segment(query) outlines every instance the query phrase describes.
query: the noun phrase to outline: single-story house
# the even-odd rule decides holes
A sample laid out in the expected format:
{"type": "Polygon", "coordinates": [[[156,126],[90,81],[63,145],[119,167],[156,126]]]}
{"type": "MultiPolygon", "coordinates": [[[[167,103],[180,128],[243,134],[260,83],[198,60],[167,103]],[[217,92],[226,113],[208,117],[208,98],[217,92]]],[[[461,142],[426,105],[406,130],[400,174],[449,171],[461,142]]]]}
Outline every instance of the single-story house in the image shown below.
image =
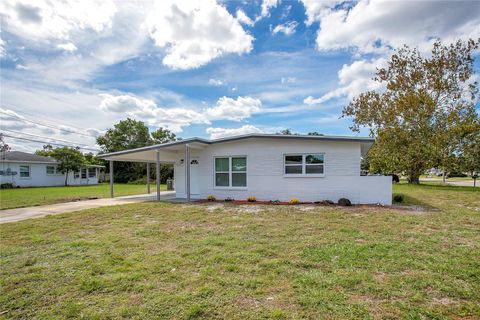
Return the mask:
{"type": "MultiPolygon", "coordinates": [[[[110,181],[113,188],[113,161],[122,161],[156,163],[158,177],[160,163],[172,164],[174,168],[175,191],[178,198],[195,199],[205,199],[209,194],[219,199],[229,198],[243,200],[250,196],[254,196],[259,200],[273,200],[288,201],[292,198],[296,198],[300,201],[314,201],[329,200],[336,201],[344,196],[356,204],[379,204],[390,205],[392,200],[392,179],[387,176],[360,176],[361,159],[374,143],[374,139],[362,137],[285,135],[267,134],[249,134],[213,140],[192,138],[140,148],[105,154],[98,156],[110,162],[110,181]]],[[[160,192],[156,196],[160,201],[160,192]]]]}
{"type": "MultiPolygon", "coordinates": [[[[16,151],[4,152],[0,153],[0,184],[7,183],[11,183],[15,186],[24,187],[53,186],[63,186],[65,183],[65,174],[58,172],[58,163],[54,158],[16,151]]],[[[79,172],[69,172],[68,181],[68,185],[89,185],[98,184],[99,170],[104,166],[94,165],[84,165],[79,172]]]]}

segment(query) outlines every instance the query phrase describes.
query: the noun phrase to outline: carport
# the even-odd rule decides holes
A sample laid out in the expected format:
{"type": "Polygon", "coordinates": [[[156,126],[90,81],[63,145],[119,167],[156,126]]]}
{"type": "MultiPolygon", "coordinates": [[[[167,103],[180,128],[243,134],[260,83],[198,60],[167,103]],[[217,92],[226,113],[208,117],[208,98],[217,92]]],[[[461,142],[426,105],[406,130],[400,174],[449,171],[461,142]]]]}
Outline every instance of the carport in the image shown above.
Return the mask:
{"type": "Polygon", "coordinates": [[[114,189],[113,164],[115,161],[122,162],[130,162],[145,163],[147,171],[147,181],[146,185],[148,194],[150,194],[150,165],[155,163],[156,177],[156,200],[160,201],[160,164],[171,164],[175,165],[175,161],[180,161],[185,164],[185,176],[186,200],[190,201],[191,196],[190,187],[190,153],[191,149],[202,149],[208,145],[210,141],[199,138],[192,138],[183,140],[160,144],[139,148],[103,154],[99,155],[98,158],[109,161],[110,195],[110,197],[114,198],[114,189]]]}

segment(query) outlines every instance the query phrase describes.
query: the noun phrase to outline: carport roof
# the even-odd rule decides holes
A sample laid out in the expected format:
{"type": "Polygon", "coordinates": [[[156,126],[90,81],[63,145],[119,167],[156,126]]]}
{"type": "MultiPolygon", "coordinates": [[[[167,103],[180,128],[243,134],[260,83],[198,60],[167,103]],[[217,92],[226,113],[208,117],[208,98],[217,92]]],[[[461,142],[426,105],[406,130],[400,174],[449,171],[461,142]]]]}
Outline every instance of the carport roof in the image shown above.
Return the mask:
{"type": "Polygon", "coordinates": [[[282,139],[287,140],[316,140],[329,141],[352,142],[358,142],[362,144],[362,154],[365,154],[374,142],[375,138],[364,137],[342,136],[329,136],[323,135],[319,136],[307,135],[292,135],[270,134],[247,134],[212,140],[196,137],[170,142],[144,147],[109,153],[99,155],[98,158],[108,160],[128,161],[141,160],[136,157],[129,159],[128,155],[138,154],[149,155],[149,156],[142,160],[149,162],[155,160],[150,156],[152,151],[157,150],[174,151],[180,151],[183,145],[188,144],[193,147],[201,147],[213,144],[221,143],[254,138],[282,139]]]}

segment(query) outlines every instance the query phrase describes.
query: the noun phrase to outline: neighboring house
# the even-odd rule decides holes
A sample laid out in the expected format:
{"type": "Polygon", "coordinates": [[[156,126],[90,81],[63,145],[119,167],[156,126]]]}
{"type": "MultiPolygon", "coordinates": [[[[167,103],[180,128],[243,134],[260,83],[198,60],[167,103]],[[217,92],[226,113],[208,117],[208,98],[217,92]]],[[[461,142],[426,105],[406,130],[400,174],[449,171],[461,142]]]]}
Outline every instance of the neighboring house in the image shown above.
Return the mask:
{"type": "Polygon", "coordinates": [[[176,196],[182,198],[203,199],[212,194],[218,199],[232,198],[237,199],[245,199],[250,196],[254,196],[259,200],[274,200],[287,201],[294,197],[302,201],[337,200],[342,197],[348,198],[354,203],[372,204],[377,203],[390,205],[392,197],[392,178],[387,176],[360,176],[361,157],[365,155],[375,141],[371,138],[332,136],[315,136],[251,134],[214,140],[194,138],[135,149],[105,154],[99,157],[107,160],[155,163],[170,163],[174,165],[174,172],[176,196]]]}
{"type": "MultiPolygon", "coordinates": [[[[0,153],[0,183],[11,183],[15,186],[25,187],[42,186],[63,186],[65,183],[65,174],[60,173],[57,169],[58,162],[54,158],[16,151],[4,152],[0,153]]],[[[98,184],[99,169],[104,166],[92,165],[86,165],[78,172],[69,172],[68,181],[68,185],[87,185],[98,184]]]]}

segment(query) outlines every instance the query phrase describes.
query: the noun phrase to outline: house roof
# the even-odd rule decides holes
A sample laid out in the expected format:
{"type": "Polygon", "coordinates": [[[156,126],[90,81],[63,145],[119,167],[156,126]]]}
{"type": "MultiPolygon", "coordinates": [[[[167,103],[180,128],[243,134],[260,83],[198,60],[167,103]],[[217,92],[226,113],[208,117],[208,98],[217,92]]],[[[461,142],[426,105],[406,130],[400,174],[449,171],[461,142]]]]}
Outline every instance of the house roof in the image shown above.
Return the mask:
{"type": "MultiPolygon", "coordinates": [[[[38,155],[24,152],[16,151],[11,151],[9,152],[4,152],[0,153],[0,162],[6,162],[29,163],[39,163],[50,164],[50,163],[54,164],[59,163],[55,159],[51,157],[43,156],[38,155]]],[[[83,167],[99,168],[103,168],[105,166],[99,165],[90,165],[90,164],[83,167]]]]}
{"type": "Polygon", "coordinates": [[[0,161],[29,162],[51,163],[56,163],[56,160],[50,157],[42,156],[34,154],[24,152],[16,151],[12,151],[8,152],[2,153],[0,155],[0,161]]]}
{"type": "Polygon", "coordinates": [[[194,147],[199,147],[214,144],[223,143],[248,139],[260,139],[265,138],[272,139],[295,140],[308,140],[327,141],[350,142],[358,142],[362,144],[362,154],[365,154],[374,142],[375,138],[364,137],[342,136],[329,136],[323,135],[319,136],[307,135],[292,135],[270,134],[260,134],[254,133],[252,134],[248,134],[210,140],[196,137],[165,143],[144,147],[108,153],[99,155],[98,158],[108,160],[128,161],[151,162],[154,158],[151,157],[152,151],[164,149],[173,151],[179,149],[181,145],[188,144],[194,147]],[[146,157],[148,153],[150,155],[143,160],[142,157],[128,156],[134,154],[144,154],[146,157]]]}

